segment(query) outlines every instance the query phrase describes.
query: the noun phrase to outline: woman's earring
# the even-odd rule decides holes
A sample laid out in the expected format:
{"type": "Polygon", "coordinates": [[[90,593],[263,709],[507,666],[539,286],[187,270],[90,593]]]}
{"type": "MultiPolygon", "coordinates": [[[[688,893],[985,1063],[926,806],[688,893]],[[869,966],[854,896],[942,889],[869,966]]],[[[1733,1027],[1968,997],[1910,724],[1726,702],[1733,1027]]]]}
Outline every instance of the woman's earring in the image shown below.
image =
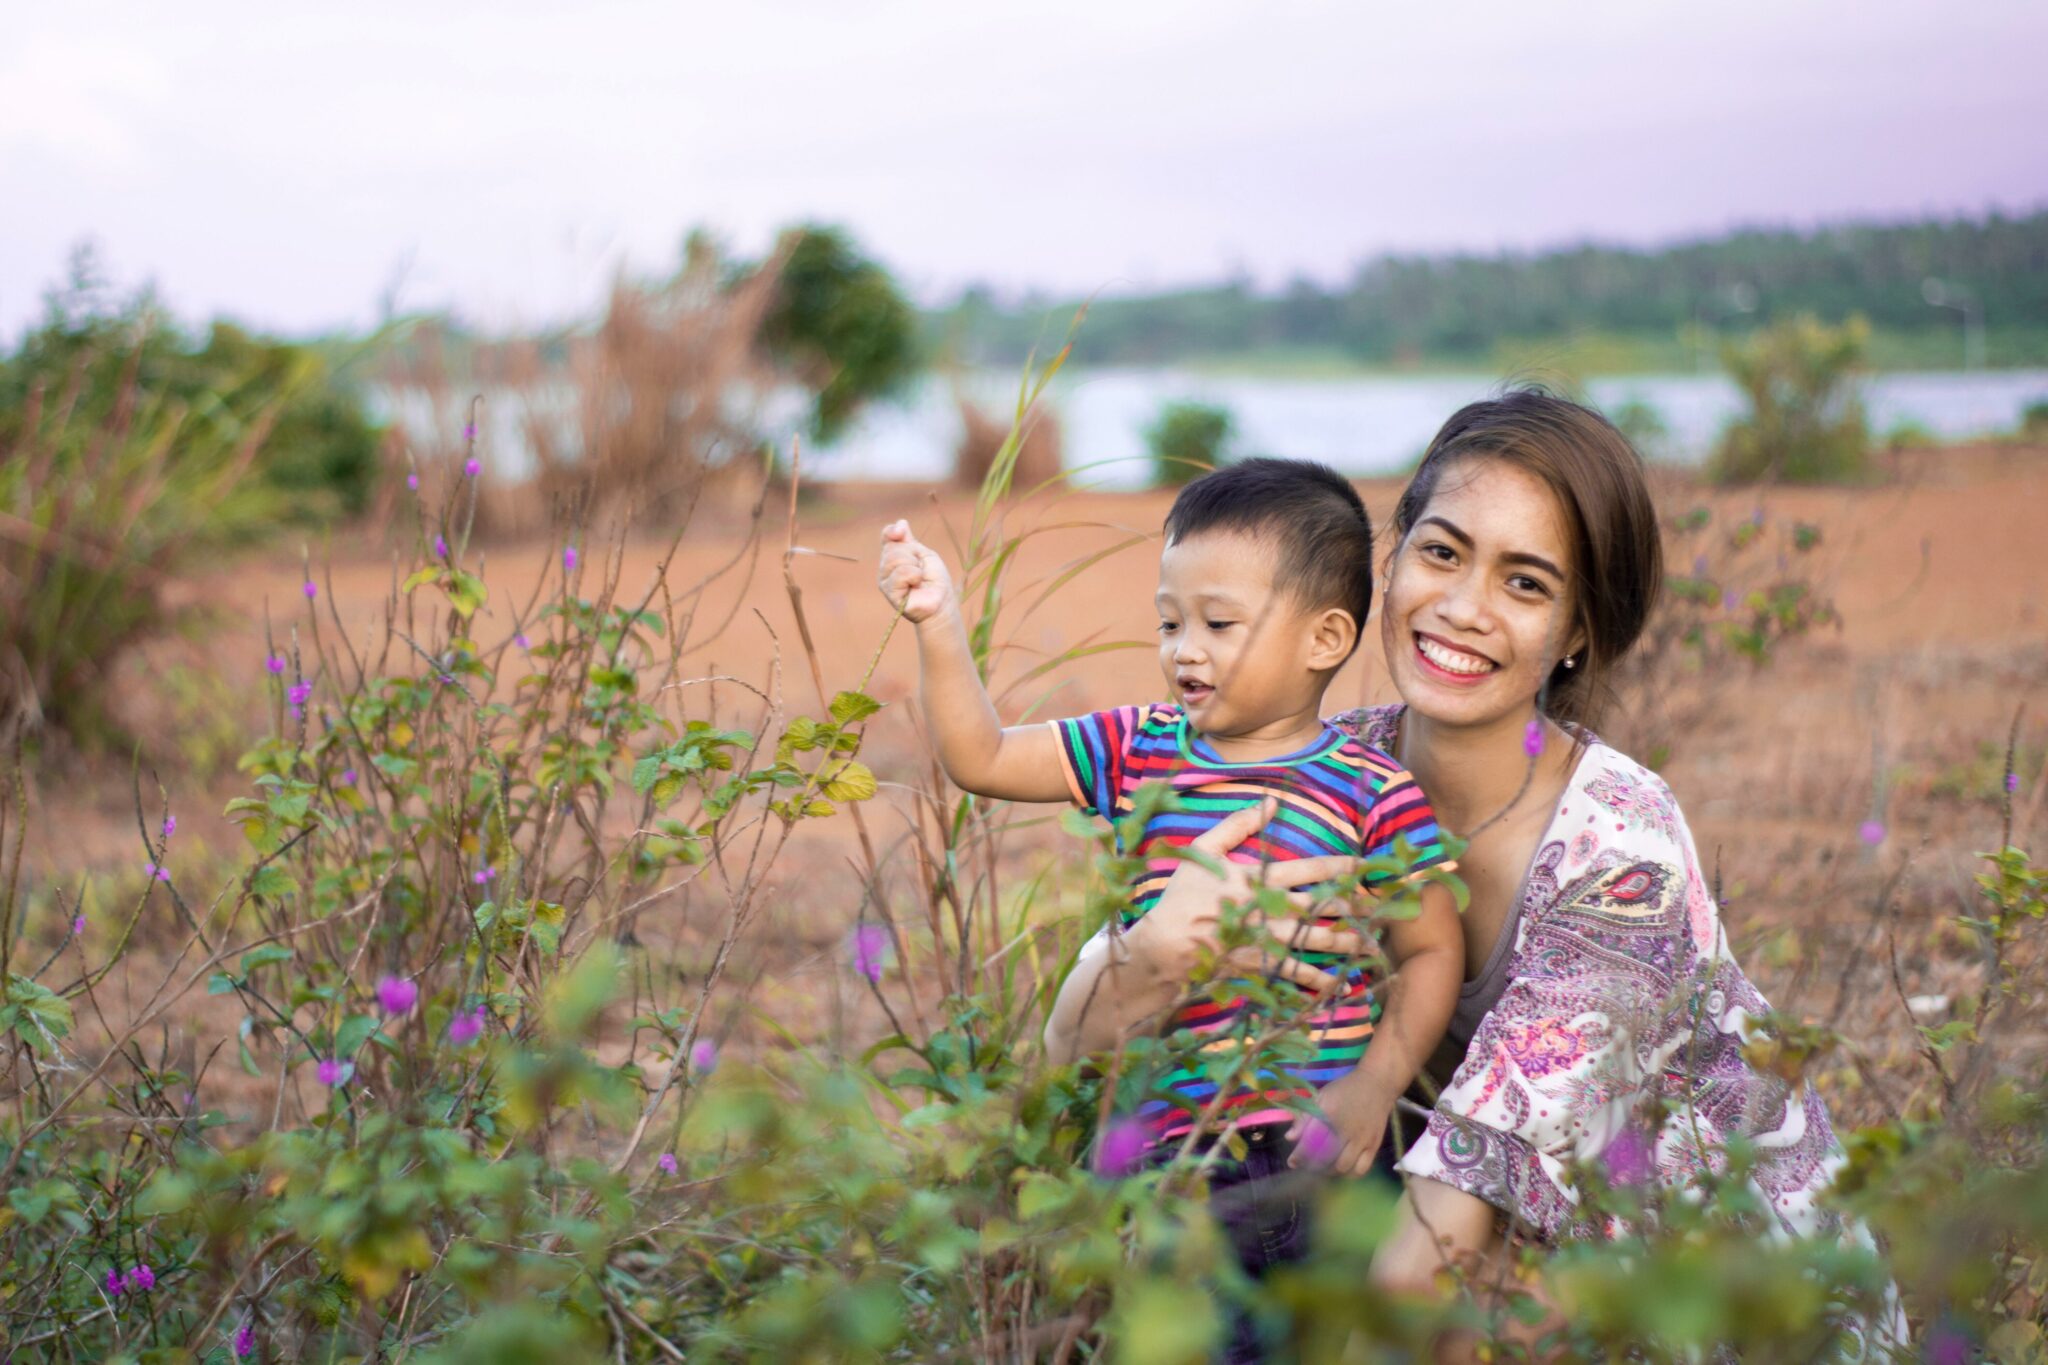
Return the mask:
{"type": "Polygon", "coordinates": [[[1562,661],[1563,667],[1569,670],[1575,668],[1576,664],[1576,656],[1566,656],[1562,661]]]}

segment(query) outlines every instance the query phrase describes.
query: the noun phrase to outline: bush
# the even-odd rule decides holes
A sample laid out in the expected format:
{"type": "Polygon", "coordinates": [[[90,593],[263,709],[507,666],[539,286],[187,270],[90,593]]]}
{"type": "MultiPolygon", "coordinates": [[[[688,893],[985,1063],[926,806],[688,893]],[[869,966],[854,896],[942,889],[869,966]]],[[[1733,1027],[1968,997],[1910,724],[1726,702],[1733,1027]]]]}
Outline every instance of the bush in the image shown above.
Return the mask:
{"type": "Polygon", "coordinates": [[[807,226],[786,231],[778,248],[779,272],[775,296],[762,322],[761,341],[777,362],[794,370],[814,392],[811,431],[821,442],[833,440],[866,402],[897,392],[917,373],[917,316],[885,268],[862,255],[846,231],[833,227],[807,226]]]}
{"type": "Polygon", "coordinates": [[[2022,439],[2030,441],[2048,441],[2048,399],[2028,403],[2023,410],[2018,432],[2022,439]]]}
{"type": "Polygon", "coordinates": [[[1749,412],[1729,424],[1708,464],[1709,477],[1724,484],[1769,481],[1812,483],[1858,479],[1868,470],[1869,435],[1862,405],[1853,388],[1867,340],[1869,327],[1858,317],[1834,327],[1805,315],[1766,328],[1745,341],[1723,346],[1723,363],[1748,402],[1749,412]]]}
{"type": "Polygon", "coordinates": [[[1613,423],[1648,462],[1660,458],[1670,437],[1668,424],[1656,406],[1641,398],[1631,397],[1622,402],[1610,415],[1613,423]]]}
{"type": "Polygon", "coordinates": [[[1155,484],[1173,485],[1186,483],[1226,462],[1235,424],[1231,413],[1221,406],[1177,401],[1166,404],[1145,436],[1155,484]]]}

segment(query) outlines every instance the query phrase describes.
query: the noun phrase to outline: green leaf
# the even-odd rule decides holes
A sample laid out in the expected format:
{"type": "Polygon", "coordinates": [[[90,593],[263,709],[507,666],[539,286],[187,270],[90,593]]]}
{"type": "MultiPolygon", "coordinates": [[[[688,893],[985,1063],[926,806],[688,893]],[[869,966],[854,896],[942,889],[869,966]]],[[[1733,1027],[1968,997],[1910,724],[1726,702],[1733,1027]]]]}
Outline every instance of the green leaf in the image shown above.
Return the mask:
{"type": "Polygon", "coordinates": [[[208,996],[216,996],[230,993],[236,990],[238,983],[235,977],[225,973],[215,972],[208,977],[207,990],[208,996]]]}
{"type": "Polygon", "coordinates": [[[414,572],[405,579],[401,585],[401,593],[409,594],[416,588],[424,584],[438,582],[442,572],[439,566],[430,565],[414,572]]]}
{"type": "Polygon", "coordinates": [[[841,691],[830,701],[829,710],[834,720],[842,726],[854,724],[879,712],[884,707],[882,703],[863,693],[855,691],[841,691]]]}
{"type": "Polygon", "coordinates": [[[244,954],[241,960],[241,973],[245,977],[257,968],[274,963],[289,961],[295,956],[293,950],[285,945],[277,943],[263,945],[244,954]]]}
{"type": "Polygon", "coordinates": [[[827,765],[820,773],[820,788],[827,797],[837,801],[861,801],[872,797],[878,792],[878,784],[872,773],[865,765],[853,760],[840,760],[827,765]]]}
{"type": "Polygon", "coordinates": [[[336,1033],[334,1048],[336,1057],[343,1058],[351,1057],[378,1028],[377,1020],[373,1016],[357,1014],[347,1018],[336,1033]]]}
{"type": "Polygon", "coordinates": [[[181,1211],[190,1206],[196,1192],[195,1182],[189,1177],[167,1169],[160,1171],[137,1196],[134,1202],[134,1212],[144,1215],[169,1214],[181,1211]]]}
{"type": "Polygon", "coordinates": [[[488,601],[488,591],[481,579],[463,570],[450,570],[444,586],[452,607],[462,617],[467,620],[488,601]]]}
{"type": "Polygon", "coordinates": [[[72,1010],[64,999],[41,984],[21,976],[10,976],[5,994],[6,1008],[0,1011],[0,1032],[14,1031],[34,1050],[45,1053],[53,1051],[56,1042],[69,1034],[74,1022],[72,1010]]]}
{"type": "Polygon", "coordinates": [[[284,868],[276,864],[267,864],[252,876],[249,887],[250,893],[268,898],[277,899],[297,893],[299,889],[297,882],[284,868]]]}

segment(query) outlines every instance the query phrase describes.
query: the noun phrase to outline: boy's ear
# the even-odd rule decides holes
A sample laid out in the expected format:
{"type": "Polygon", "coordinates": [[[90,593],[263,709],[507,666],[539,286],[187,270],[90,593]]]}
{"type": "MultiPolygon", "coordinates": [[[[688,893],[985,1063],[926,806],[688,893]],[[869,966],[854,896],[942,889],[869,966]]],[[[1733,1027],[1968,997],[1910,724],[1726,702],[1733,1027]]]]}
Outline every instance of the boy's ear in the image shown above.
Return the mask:
{"type": "Polygon", "coordinates": [[[1310,639],[1309,666],[1314,671],[1334,670],[1342,665],[1354,650],[1359,640],[1359,628],[1349,612],[1339,608],[1330,608],[1321,612],[1313,621],[1310,639]]]}

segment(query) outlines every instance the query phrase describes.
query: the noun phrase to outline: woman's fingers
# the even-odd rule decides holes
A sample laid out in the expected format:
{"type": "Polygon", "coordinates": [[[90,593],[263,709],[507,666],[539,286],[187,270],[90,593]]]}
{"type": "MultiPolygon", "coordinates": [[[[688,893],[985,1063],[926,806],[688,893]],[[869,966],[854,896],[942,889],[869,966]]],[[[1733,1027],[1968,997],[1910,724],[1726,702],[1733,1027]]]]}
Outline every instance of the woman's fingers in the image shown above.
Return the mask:
{"type": "Polygon", "coordinates": [[[1362,860],[1342,855],[1323,855],[1309,858],[1265,864],[1258,869],[1258,877],[1265,885],[1285,889],[1340,879],[1357,873],[1362,867],[1362,860]]]}
{"type": "Polygon", "coordinates": [[[1292,957],[1272,954],[1253,947],[1245,947],[1231,951],[1225,961],[1243,970],[1256,970],[1288,981],[1316,994],[1333,992],[1342,984],[1337,977],[1292,957]]]}
{"type": "Polygon", "coordinates": [[[1268,934],[1294,951],[1324,952],[1351,955],[1362,952],[1366,945],[1364,937],[1357,932],[1285,918],[1266,920],[1263,927],[1268,934]]]}

